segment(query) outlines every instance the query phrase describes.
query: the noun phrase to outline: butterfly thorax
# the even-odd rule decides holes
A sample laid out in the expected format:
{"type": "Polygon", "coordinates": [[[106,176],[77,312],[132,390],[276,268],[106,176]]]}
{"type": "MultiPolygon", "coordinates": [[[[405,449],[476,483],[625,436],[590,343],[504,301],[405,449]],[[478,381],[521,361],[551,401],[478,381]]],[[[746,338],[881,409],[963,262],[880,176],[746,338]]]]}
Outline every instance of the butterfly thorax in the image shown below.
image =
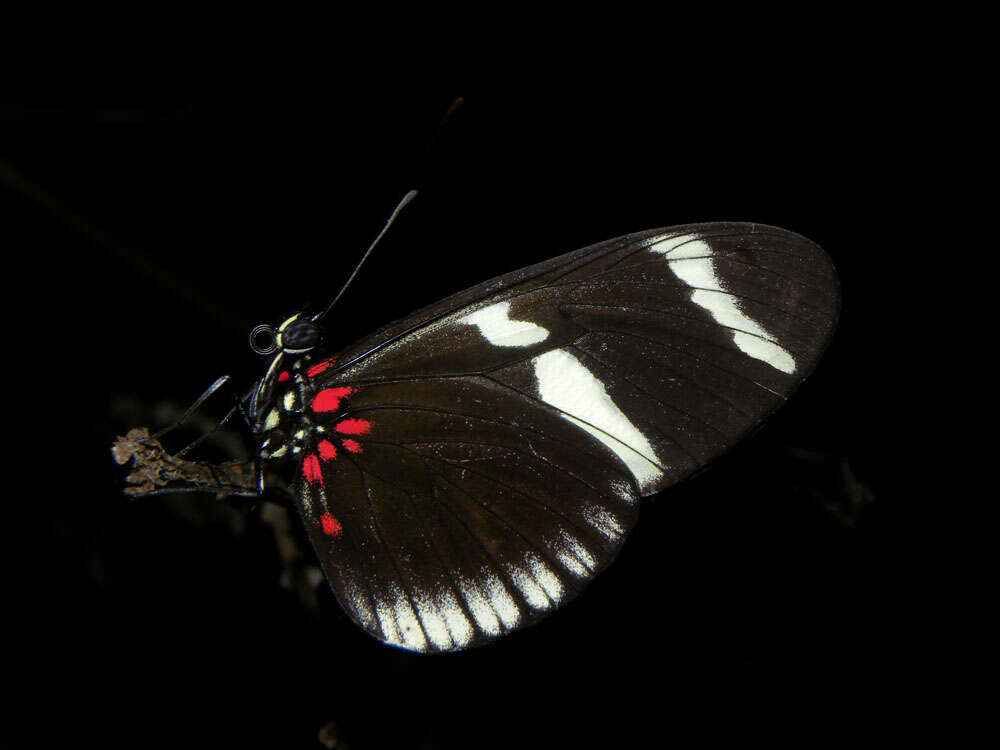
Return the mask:
{"type": "Polygon", "coordinates": [[[319,376],[333,368],[335,358],[307,354],[295,359],[275,376],[272,398],[263,420],[258,451],[259,458],[268,461],[292,458],[303,463],[303,473],[309,478],[310,472],[322,462],[333,460],[340,452],[360,453],[362,448],[356,438],[364,429],[365,425],[353,424],[361,421],[345,419],[349,413],[349,397],[356,390],[348,386],[330,386],[319,376]]]}

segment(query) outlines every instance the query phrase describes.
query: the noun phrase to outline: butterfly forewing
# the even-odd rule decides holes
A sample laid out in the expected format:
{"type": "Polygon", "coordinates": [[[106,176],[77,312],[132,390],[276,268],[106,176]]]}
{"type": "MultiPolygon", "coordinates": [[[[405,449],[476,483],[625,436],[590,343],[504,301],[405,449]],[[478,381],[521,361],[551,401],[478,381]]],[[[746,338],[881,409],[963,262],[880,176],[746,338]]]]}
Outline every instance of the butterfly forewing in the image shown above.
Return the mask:
{"type": "Polygon", "coordinates": [[[816,245],[788,231],[748,224],[708,224],[657,230],[605,242],[485,283],[394,323],[342,353],[335,365],[313,366],[313,383],[338,408],[314,410],[327,444],[308,455],[300,466],[297,493],[312,538],[338,599],[355,621],[379,639],[413,650],[452,650],[479,643],[532,622],[574,596],[614,556],[637,517],[637,500],[683,479],[731,446],[779,405],[813,368],[834,329],[840,291],[830,261],[816,245]]]}

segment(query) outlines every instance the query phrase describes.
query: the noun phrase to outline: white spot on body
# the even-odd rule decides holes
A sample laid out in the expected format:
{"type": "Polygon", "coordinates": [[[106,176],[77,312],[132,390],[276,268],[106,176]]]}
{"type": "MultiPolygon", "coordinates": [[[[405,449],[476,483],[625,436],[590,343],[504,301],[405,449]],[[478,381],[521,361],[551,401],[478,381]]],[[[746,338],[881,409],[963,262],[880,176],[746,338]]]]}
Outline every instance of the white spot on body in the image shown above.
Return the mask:
{"type": "Polygon", "coordinates": [[[791,354],[777,343],[773,336],[740,309],[737,298],[727,291],[716,273],[712,258],[713,252],[708,244],[694,235],[680,235],[662,240],[649,247],[650,251],[665,257],[673,273],[682,281],[692,288],[691,300],[710,313],[714,320],[721,325],[733,329],[733,340],[737,347],[747,355],[764,362],[781,371],[790,374],[795,371],[796,363],[791,354]]]}
{"type": "Polygon", "coordinates": [[[280,458],[286,455],[288,451],[287,445],[282,445],[281,447],[271,453],[270,454],[270,458],[280,458]]]}
{"type": "Polygon", "coordinates": [[[510,320],[509,315],[510,301],[505,301],[478,310],[463,318],[457,322],[478,326],[483,336],[493,345],[507,347],[522,347],[540,343],[548,338],[549,330],[529,321],[510,320]]]}
{"type": "Polygon", "coordinates": [[[272,409],[267,415],[265,420],[264,427],[265,430],[269,430],[273,429],[278,425],[279,421],[279,415],[276,409],[272,409]]]}
{"type": "Polygon", "coordinates": [[[295,391],[289,390],[284,394],[283,401],[283,406],[286,411],[293,411],[295,404],[295,391]]]}
{"type": "Polygon", "coordinates": [[[563,417],[591,434],[615,453],[625,464],[644,492],[663,476],[663,472],[653,461],[656,455],[649,441],[631,422],[609,396],[603,384],[581,363],[570,353],[561,349],[555,349],[532,359],[540,398],[560,411],[563,417]]]}
{"type": "Polygon", "coordinates": [[[626,482],[619,480],[614,480],[610,482],[610,488],[619,499],[631,505],[637,500],[633,490],[626,482]]]}

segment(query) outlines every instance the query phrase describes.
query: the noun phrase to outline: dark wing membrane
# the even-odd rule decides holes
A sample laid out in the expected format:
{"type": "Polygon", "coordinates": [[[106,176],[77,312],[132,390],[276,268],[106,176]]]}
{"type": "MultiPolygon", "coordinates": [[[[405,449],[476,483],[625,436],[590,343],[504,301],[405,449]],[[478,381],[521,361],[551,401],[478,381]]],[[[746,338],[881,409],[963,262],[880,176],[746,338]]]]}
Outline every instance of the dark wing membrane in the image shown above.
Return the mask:
{"type": "MultiPolygon", "coordinates": [[[[635,498],[656,492],[686,477],[729,448],[783,402],[812,369],[832,334],[839,308],[839,286],[830,260],[817,245],[794,233],[758,224],[685,225],[615,239],[494,279],[390,325],[339,355],[337,367],[316,377],[322,387],[354,389],[344,418],[370,429],[323,466],[330,513],[343,513],[343,541],[310,523],[327,574],[342,604],[361,625],[379,638],[409,648],[456,649],[530,622],[572,596],[613,557],[636,517],[635,498]]],[[[315,512],[320,484],[303,481],[300,493],[307,515],[315,512]]]]}
{"type": "Polygon", "coordinates": [[[315,546],[340,603],[356,623],[385,642],[413,650],[454,650],[474,645],[533,622],[580,591],[584,584],[611,561],[637,517],[637,497],[629,474],[600,443],[579,440],[578,429],[552,413],[542,411],[486,377],[432,380],[415,390],[411,383],[373,384],[352,395],[348,415],[325,424],[337,455],[321,462],[322,479],[310,481],[300,473],[296,493],[315,546]]]}

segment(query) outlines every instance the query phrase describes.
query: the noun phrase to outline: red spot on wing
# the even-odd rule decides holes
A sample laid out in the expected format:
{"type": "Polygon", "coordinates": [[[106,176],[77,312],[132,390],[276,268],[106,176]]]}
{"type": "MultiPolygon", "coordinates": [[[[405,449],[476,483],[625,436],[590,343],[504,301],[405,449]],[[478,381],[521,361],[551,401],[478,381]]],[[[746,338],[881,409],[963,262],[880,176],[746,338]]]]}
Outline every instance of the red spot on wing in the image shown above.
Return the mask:
{"type": "Polygon", "coordinates": [[[336,448],[334,444],[327,440],[323,440],[319,442],[318,447],[320,457],[325,461],[336,458],[337,454],[336,448]]]}
{"type": "Polygon", "coordinates": [[[344,448],[350,452],[355,453],[361,453],[363,450],[361,444],[356,441],[352,439],[344,439],[342,442],[344,448]]]}
{"type": "Polygon", "coordinates": [[[326,511],[320,518],[323,533],[328,536],[335,537],[339,536],[343,531],[342,526],[338,520],[333,515],[326,511]]]}
{"type": "Polygon", "coordinates": [[[302,472],[305,478],[311,483],[319,483],[322,487],[323,481],[319,459],[315,454],[309,454],[304,459],[302,465],[302,472]]]}
{"type": "Polygon", "coordinates": [[[331,359],[318,363],[307,370],[307,374],[309,377],[313,377],[323,372],[333,366],[335,358],[331,358],[331,359]]]}
{"type": "Polygon", "coordinates": [[[334,411],[338,409],[342,400],[347,396],[354,392],[354,389],[349,387],[336,387],[322,390],[315,397],[312,403],[312,407],[315,412],[325,412],[334,411]]]}
{"type": "Polygon", "coordinates": [[[290,374],[287,370],[281,372],[277,378],[278,382],[284,382],[290,380],[290,374]]]}
{"type": "Polygon", "coordinates": [[[372,424],[368,421],[363,419],[346,419],[337,423],[335,429],[342,434],[359,435],[367,434],[370,430],[372,424]]]}

